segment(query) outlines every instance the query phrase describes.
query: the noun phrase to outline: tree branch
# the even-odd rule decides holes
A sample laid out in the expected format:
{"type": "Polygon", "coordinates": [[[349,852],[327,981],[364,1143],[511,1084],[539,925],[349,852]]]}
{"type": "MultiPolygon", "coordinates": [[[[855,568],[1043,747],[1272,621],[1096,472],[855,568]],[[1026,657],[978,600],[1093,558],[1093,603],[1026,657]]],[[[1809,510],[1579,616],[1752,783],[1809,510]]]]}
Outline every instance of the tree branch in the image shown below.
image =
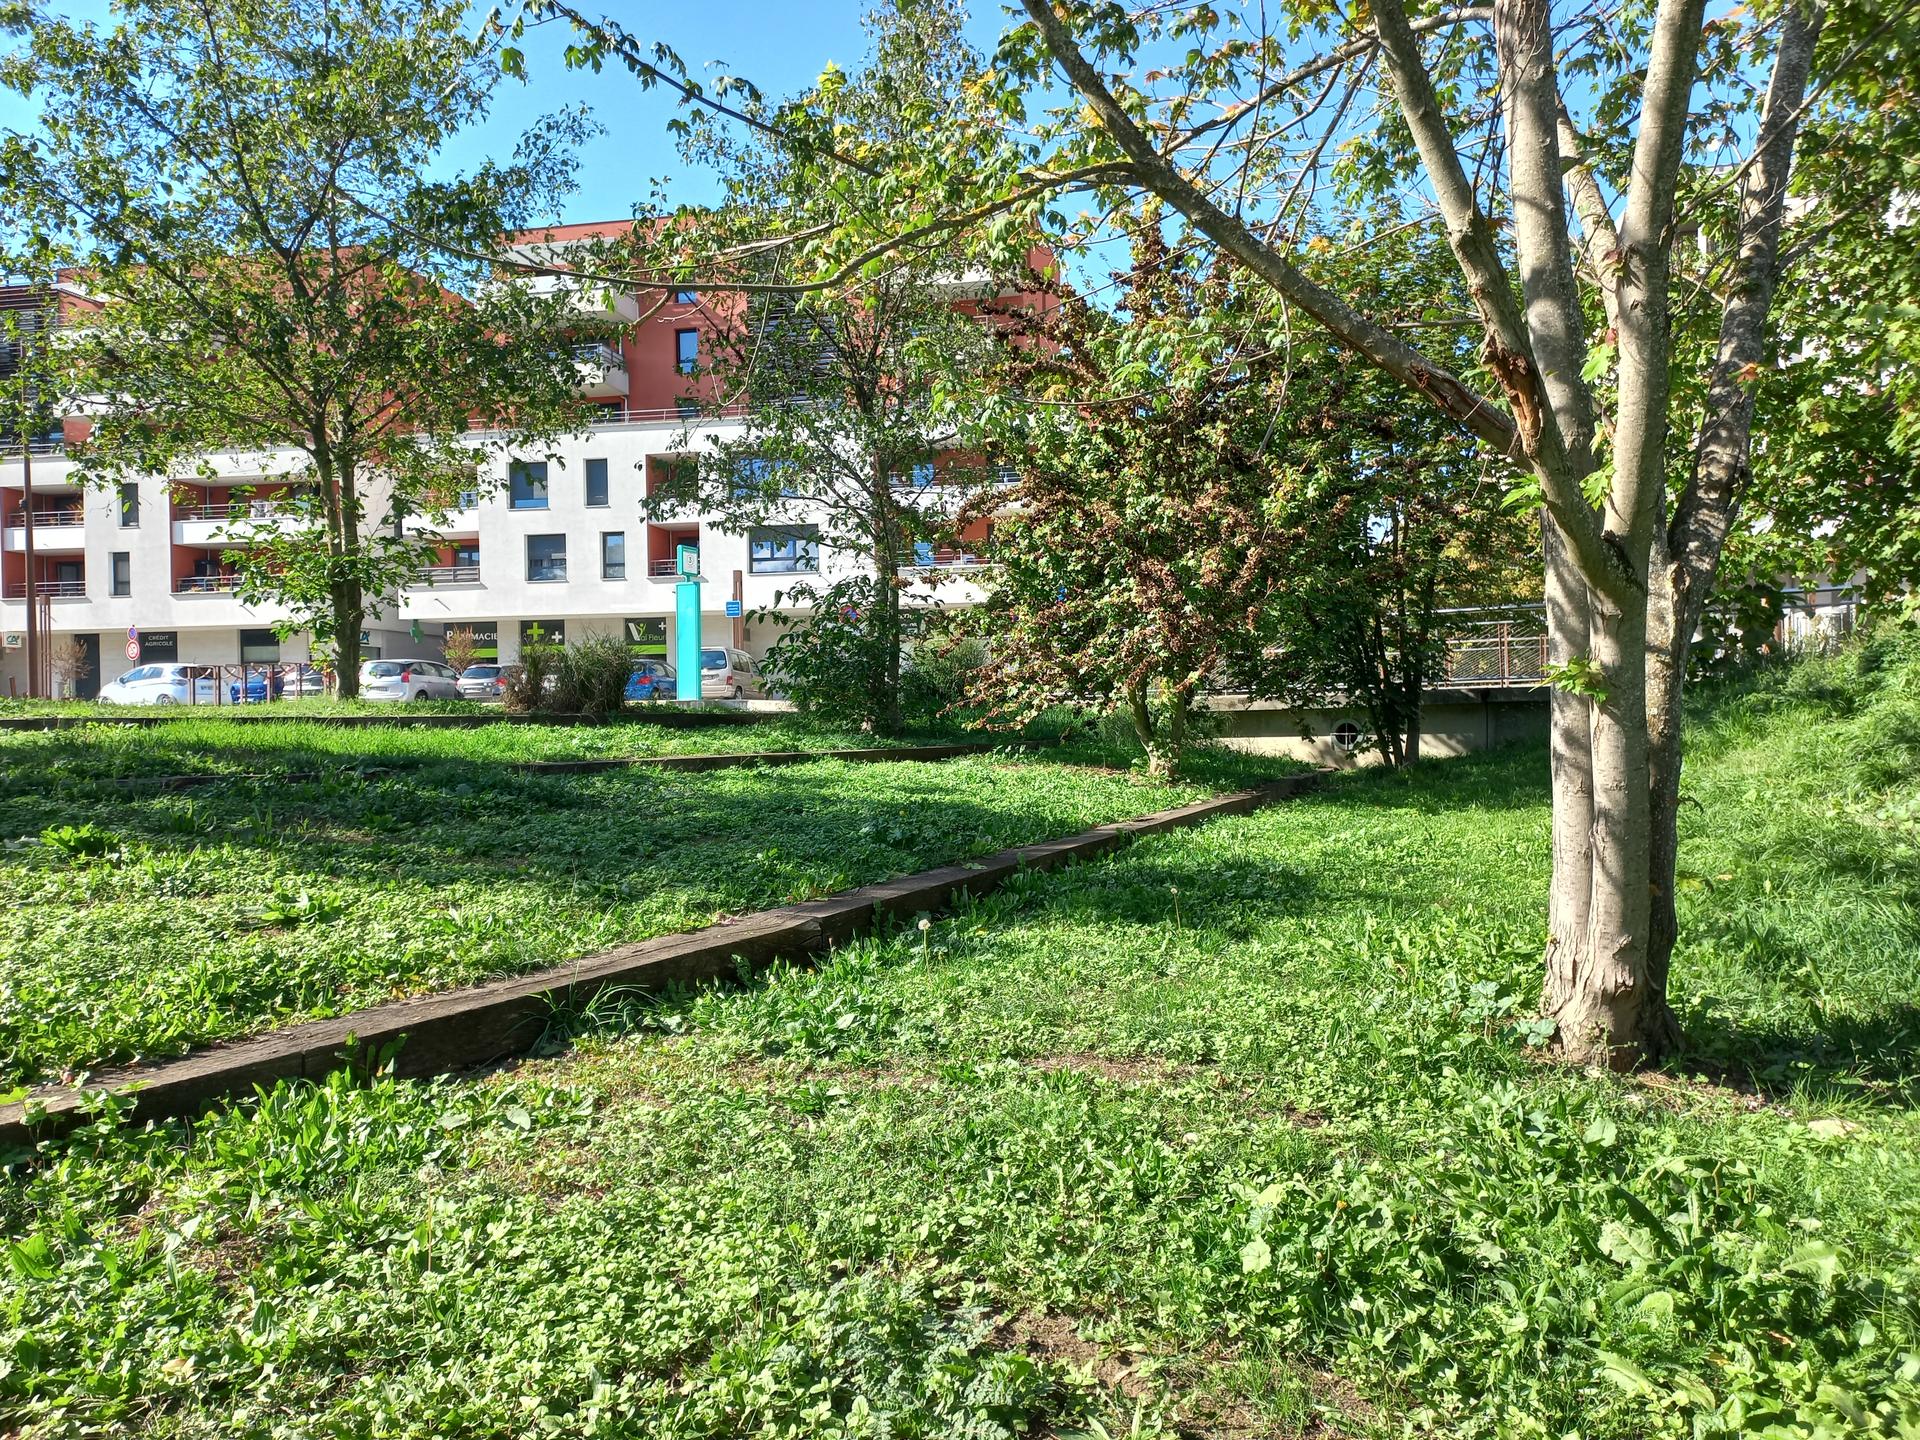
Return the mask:
{"type": "Polygon", "coordinates": [[[1514,422],[1498,407],[1439,364],[1391,334],[1316,283],[1217,204],[1161,155],[1119,104],[1047,0],[1021,0],[1025,10],[1041,32],[1054,59],[1096,113],[1104,130],[1131,160],[1136,180],[1178,208],[1192,223],[1289,301],[1307,312],[1340,339],[1461,422],[1505,456],[1518,459],[1522,452],[1514,422]]]}

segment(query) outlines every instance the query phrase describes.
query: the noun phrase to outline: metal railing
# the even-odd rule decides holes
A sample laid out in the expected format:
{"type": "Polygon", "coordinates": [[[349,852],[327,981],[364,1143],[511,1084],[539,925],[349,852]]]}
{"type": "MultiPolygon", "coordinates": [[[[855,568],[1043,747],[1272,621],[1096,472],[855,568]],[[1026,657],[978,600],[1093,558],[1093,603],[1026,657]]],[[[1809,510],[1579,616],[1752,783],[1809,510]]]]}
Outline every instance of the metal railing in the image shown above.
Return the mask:
{"type": "Polygon", "coordinates": [[[238,576],[223,575],[219,576],[192,576],[182,577],[175,582],[173,594],[177,595],[200,594],[223,594],[237,592],[241,583],[238,576]]]}
{"type": "Polygon", "coordinates": [[[292,507],[285,502],[265,501],[250,501],[178,507],[175,512],[176,520],[203,521],[217,521],[277,518],[292,513],[292,507]]]}
{"type": "MultiPolygon", "coordinates": [[[[55,439],[50,437],[28,441],[25,452],[32,457],[59,457],[65,455],[66,443],[64,438],[55,439]]],[[[21,455],[21,447],[17,439],[0,442],[0,461],[17,460],[21,455]]]]}
{"type": "MultiPolygon", "coordinates": [[[[49,599],[66,599],[85,598],[86,588],[84,579],[76,580],[40,580],[35,587],[35,593],[38,598],[49,599]]],[[[24,600],[28,596],[25,581],[7,585],[3,597],[10,600],[24,600]]]]}
{"type": "MultiPolygon", "coordinates": [[[[35,510],[32,516],[35,530],[77,528],[84,526],[84,513],[78,509],[50,511],[35,510]]],[[[16,521],[15,528],[24,528],[25,518],[23,513],[16,521]]]]}
{"type": "MultiPolygon", "coordinates": [[[[589,429],[631,424],[655,424],[665,422],[695,422],[711,419],[738,418],[749,413],[749,407],[743,403],[726,405],[710,412],[698,408],[688,409],[679,406],[659,407],[641,407],[622,404],[585,406],[579,418],[583,427],[589,429]]],[[[486,419],[476,418],[469,422],[469,430],[484,433],[500,433],[504,427],[486,419]]]]}
{"type": "Polygon", "coordinates": [[[648,577],[652,579],[678,579],[680,573],[678,567],[677,560],[656,560],[648,563],[647,570],[648,577]]]}
{"type": "Polygon", "coordinates": [[[436,566],[423,568],[409,584],[407,588],[430,588],[436,586],[478,585],[480,581],[480,566],[476,563],[467,565],[436,566]]]}
{"type": "Polygon", "coordinates": [[[1447,633],[1445,656],[1440,673],[1433,678],[1433,685],[1472,688],[1529,687],[1545,683],[1548,654],[1544,607],[1520,605],[1492,610],[1440,611],[1439,624],[1447,633]]]}

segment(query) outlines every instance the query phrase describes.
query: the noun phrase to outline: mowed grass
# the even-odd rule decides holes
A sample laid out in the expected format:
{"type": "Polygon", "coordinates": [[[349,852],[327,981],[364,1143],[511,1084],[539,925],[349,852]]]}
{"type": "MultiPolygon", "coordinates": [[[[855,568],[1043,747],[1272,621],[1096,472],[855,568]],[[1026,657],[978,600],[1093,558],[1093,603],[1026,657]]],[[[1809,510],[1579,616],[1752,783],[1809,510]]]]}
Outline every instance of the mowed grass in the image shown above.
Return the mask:
{"type": "Polygon", "coordinates": [[[1920,1423],[1920,1126],[1913,1111],[1920,918],[1920,657],[1888,647],[1720,697],[1701,727],[1687,783],[1683,946],[1674,977],[1694,1059],[1625,1079],[1551,1064],[1533,1047],[1548,841],[1544,756],[1534,748],[1341,781],[1280,808],[1138,843],[1119,858],[1021,881],[953,916],[852,945],[819,969],[576,1015],[573,1052],[473,1080],[285,1087],[186,1129],[96,1127],[17,1171],[4,1200],[13,1286],[0,1297],[0,1410],[26,1433],[689,1436],[1910,1435],[1920,1423]]]}
{"type": "MultiPolygon", "coordinates": [[[[638,757],[675,754],[890,747],[956,741],[992,741],[1002,738],[938,726],[891,739],[788,715],[770,715],[747,722],[684,729],[633,716],[601,725],[491,723],[462,728],[332,724],[295,715],[270,721],[185,717],[146,727],[100,723],[56,730],[0,732],[0,796],[23,789],[88,788],[109,780],[178,775],[276,774],[414,767],[441,761],[517,762],[638,757]]],[[[392,716],[395,706],[364,708],[392,716]]]]}
{"type": "MultiPolygon", "coordinates": [[[[405,757],[405,767],[376,777],[337,767],[311,781],[233,780],[176,794],[76,777],[57,786],[10,780],[0,791],[0,835],[14,837],[0,861],[0,1088],[138,1059],[152,1059],[289,1020],[337,1014],[378,1001],[548,966],[610,947],[1065,833],[1198,797],[1205,787],[1148,785],[1120,772],[1007,756],[938,763],[806,765],[684,774],[640,768],[555,776],[509,772],[494,759],[447,759],[442,733],[400,733],[386,753],[405,757]]],[[[176,744],[165,732],[134,731],[135,744],[176,744]]]]}

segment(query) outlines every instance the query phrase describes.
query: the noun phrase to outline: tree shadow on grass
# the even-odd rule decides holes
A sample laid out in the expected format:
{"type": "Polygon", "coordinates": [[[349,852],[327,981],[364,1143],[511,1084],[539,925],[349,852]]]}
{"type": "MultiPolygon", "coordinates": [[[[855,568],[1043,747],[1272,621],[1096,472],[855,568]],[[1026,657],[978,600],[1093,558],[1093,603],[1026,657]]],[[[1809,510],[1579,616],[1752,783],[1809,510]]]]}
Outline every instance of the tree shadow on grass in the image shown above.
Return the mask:
{"type": "Polygon", "coordinates": [[[1920,1105],[1920,1005],[1900,1004],[1871,1015],[1831,1016],[1799,1025],[1694,1020],[1684,1028],[1682,1054],[1661,1069],[1676,1076],[1701,1075],[1775,1103],[1808,1094],[1841,1102],[1904,1110],[1920,1105]]]}
{"type": "MultiPolygon", "coordinates": [[[[192,792],[87,797],[48,793],[7,798],[6,833],[32,835],[52,826],[89,824],[132,845],[130,858],[72,865],[76,904],[42,911],[43,921],[91,925],[84,912],[106,902],[123,918],[77,974],[72,944],[19,965],[20,1004],[0,1044],[30,1070],[167,1053],[391,996],[397,983],[415,994],[543,967],[603,948],[1059,836],[1171,803],[1165,793],[1104,779],[1105,794],[972,772],[962,786],[938,766],[788,767],[693,774],[636,768],[575,775],[524,774],[477,762],[441,762],[396,776],[222,785],[192,792]],[[66,1042],[29,1034],[39,992],[69,1015],[66,1042]],[[73,985],[85,979],[86,1033],[73,1016],[73,985]],[[166,873],[162,901],[142,904],[149,874],[166,873]],[[182,923],[183,878],[199,921],[182,923]],[[308,901],[326,911],[309,924],[297,917],[308,901]],[[258,905],[266,917],[237,921],[234,911],[258,905]],[[272,905],[295,915],[288,930],[272,905]]],[[[62,868],[42,847],[29,847],[15,864],[62,868]]],[[[36,885],[38,907],[53,891],[36,885]]]]}

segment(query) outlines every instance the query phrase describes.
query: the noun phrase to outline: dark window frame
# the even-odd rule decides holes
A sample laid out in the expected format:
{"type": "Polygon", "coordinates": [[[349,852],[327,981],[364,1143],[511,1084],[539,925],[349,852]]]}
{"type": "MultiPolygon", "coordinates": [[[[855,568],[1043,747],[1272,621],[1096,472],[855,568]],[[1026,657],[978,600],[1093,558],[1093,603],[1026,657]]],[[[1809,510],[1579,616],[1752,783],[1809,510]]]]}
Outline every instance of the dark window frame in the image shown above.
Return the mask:
{"type": "Polygon", "coordinates": [[[567,582],[567,536],[562,533],[530,534],[525,538],[526,582],[542,584],[567,582]],[[548,552],[542,567],[550,573],[536,574],[535,542],[557,542],[557,549],[548,552]]]}
{"type": "Polygon", "coordinates": [[[583,483],[585,508],[607,508],[610,504],[610,488],[608,460],[596,457],[584,460],[583,483]]]}
{"type": "Polygon", "coordinates": [[[625,530],[601,531],[601,571],[603,580],[626,580],[626,545],[627,535],[625,530]],[[610,561],[608,542],[618,539],[620,556],[617,562],[610,561]]]}
{"type": "Polygon", "coordinates": [[[683,376],[695,373],[699,359],[699,330],[695,328],[680,328],[675,330],[675,371],[683,376]]]}
{"type": "Polygon", "coordinates": [[[131,552],[110,552],[109,572],[110,580],[110,597],[123,598],[131,596],[131,552]]]}
{"type": "Polygon", "coordinates": [[[757,527],[749,532],[748,543],[749,574],[817,574],[819,570],[819,531],[817,526],[757,527]]]}

